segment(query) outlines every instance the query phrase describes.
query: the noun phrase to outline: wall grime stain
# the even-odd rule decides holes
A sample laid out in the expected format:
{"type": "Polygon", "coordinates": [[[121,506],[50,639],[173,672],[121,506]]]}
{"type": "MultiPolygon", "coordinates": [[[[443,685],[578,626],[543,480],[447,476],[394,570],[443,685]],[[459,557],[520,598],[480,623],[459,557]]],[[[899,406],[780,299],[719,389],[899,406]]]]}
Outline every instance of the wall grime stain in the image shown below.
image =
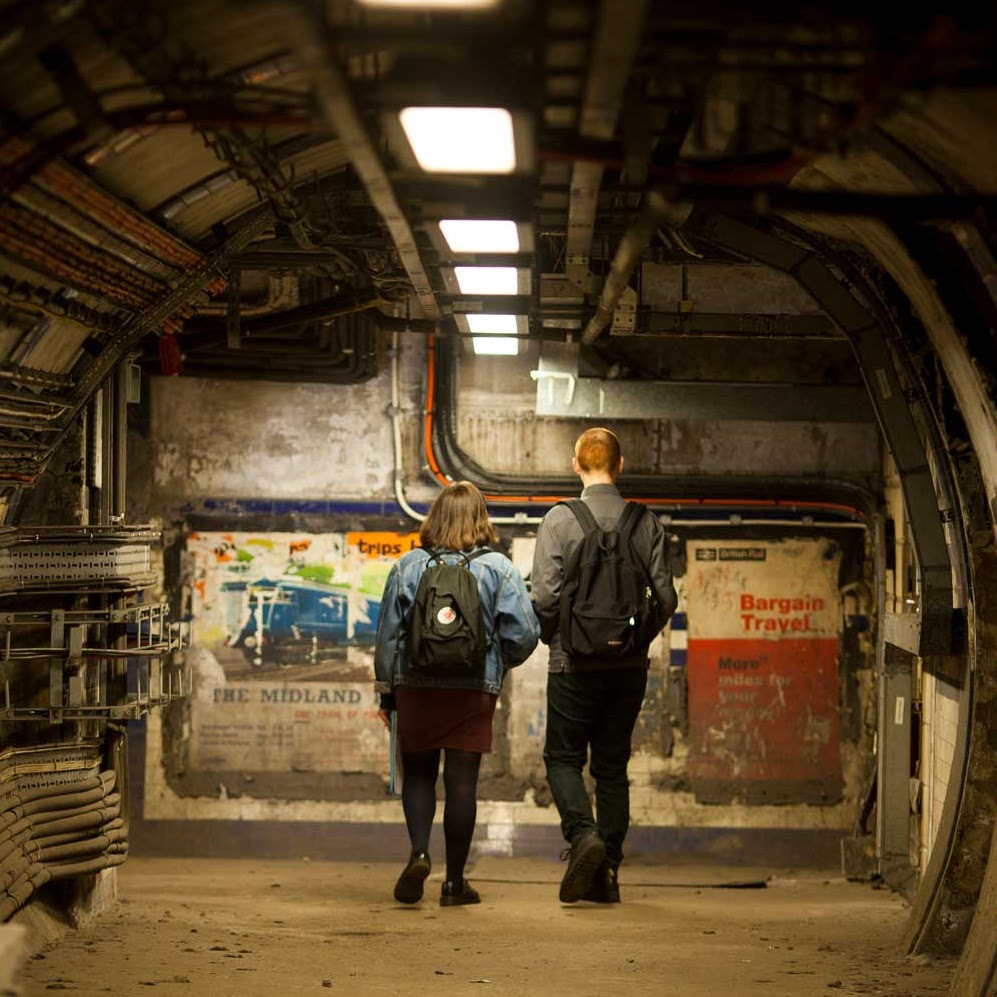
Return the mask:
{"type": "MultiPolygon", "coordinates": [[[[155,384],[157,422],[149,448],[154,454],[155,493],[148,502],[152,513],[173,519],[185,504],[199,511],[201,527],[227,515],[226,530],[301,531],[319,537],[375,525],[359,513],[339,519],[301,511],[261,516],[249,526],[238,501],[225,507],[224,496],[279,502],[284,499],[358,501],[371,497],[390,503],[392,454],[389,422],[383,414],[388,385],[383,377],[362,390],[302,391],[284,385],[262,391],[243,385],[219,389],[232,395],[223,400],[178,381],[155,384]],[[198,411],[197,425],[175,418],[176,411],[198,411]]],[[[690,729],[690,703],[701,691],[690,668],[670,665],[670,629],[653,649],[646,700],[636,731],[630,773],[635,823],[721,826],[850,827],[854,800],[868,748],[843,734],[839,757],[848,785],[848,804],[837,805],[826,787],[770,778],[764,791],[745,793],[745,778],[752,756],[770,761],[770,744],[756,734],[772,709],[786,711],[803,691],[783,682],[784,674],[765,665],[777,678],[759,690],[744,681],[754,670],[724,668],[723,705],[731,715],[710,725],[732,777],[720,787],[719,798],[752,803],[718,806],[693,795],[694,739],[690,729]],[[752,733],[737,724],[737,711],[754,710],[752,733]],[[783,803],[787,798],[807,801],[799,806],[783,803]]],[[[194,765],[195,729],[212,705],[198,703],[201,719],[190,712],[172,721],[162,744],[168,786],[175,797],[157,803],[163,811],[194,813],[196,800],[210,798],[213,813],[249,814],[251,807],[239,799],[260,801],[259,814],[310,814],[309,801],[328,802],[331,813],[353,813],[349,805],[381,804],[387,799],[387,737],[376,722],[355,717],[356,731],[336,748],[366,762],[344,762],[327,771],[307,757],[291,759],[293,744],[275,745],[268,756],[274,765],[284,750],[287,759],[280,773],[261,764],[230,764],[223,758],[211,772],[194,765]]],[[[741,424],[661,420],[620,424],[620,435],[632,469],[662,472],[741,467],[760,473],[805,448],[810,427],[781,428],[774,423],[741,424]]],[[[494,750],[482,766],[482,799],[524,808],[532,822],[554,821],[542,757],[545,728],[546,652],[543,648],[509,675],[496,716],[494,750]]],[[[564,419],[540,420],[511,393],[503,396],[500,378],[486,408],[457,415],[462,444],[487,468],[524,472],[566,472],[574,439],[589,423],[564,419]]],[[[215,649],[229,688],[252,687],[263,680],[301,687],[309,673],[325,675],[318,685],[366,687],[362,711],[375,708],[368,662],[318,651],[306,663],[265,665],[263,675],[255,674],[240,648],[215,649]]],[[[421,357],[413,350],[404,406],[403,446],[408,494],[431,500],[438,491],[417,481],[424,461],[421,443],[421,357]]],[[[850,428],[831,432],[841,449],[827,459],[866,475],[864,439],[856,454],[850,428]]],[[[834,741],[833,731],[815,712],[800,727],[798,743],[819,754],[834,741]]],[[[859,664],[869,662],[865,644],[854,659],[855,702],[863,737],[872,688],[859,664]]],[[[526,571],[532,558],[532,537],[526,528],[514,530],[513,559],[526,571]]],[[[730,585],[750,582],[744,563],[725,562],[730,585]]],[[[720,591],[699,593],[714,612],[723,611],[720,591]]],[[[412,529],[411,524],[376,524],[377,529],[412,529]]],[[[277,721],[267,722],[264,729],[276,738],[277,721]]],[[[751,611],[761,619],[773,618],[767,610],[751,611]]]]}
{"type": "Polygon", "coordinates": [[[821,540],[741,543],[722,541],[693,541],[686,587],[689,626],[690,776],[698,797],[705,802],[721,802],[733,798],[820,802],[840,798],[842,785],[839,734],[837,658],[839,651],[838,566],[840,555],[821,540]]]}

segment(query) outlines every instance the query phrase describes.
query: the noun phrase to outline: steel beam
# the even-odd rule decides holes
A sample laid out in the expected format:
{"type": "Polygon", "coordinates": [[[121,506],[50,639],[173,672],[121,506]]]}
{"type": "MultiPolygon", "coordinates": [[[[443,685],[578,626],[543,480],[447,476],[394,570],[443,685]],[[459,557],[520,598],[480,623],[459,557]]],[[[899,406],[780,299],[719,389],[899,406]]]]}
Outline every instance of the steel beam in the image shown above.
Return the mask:
{"type": "Polygon", "coordinates": [[[918,656],[921,654],[921,620],[918,613],[899,614],[893,613],[884,613],[882,622],[884,642],[899,650],[918,656]]]}
{"type": "Polygon", "coordinates": [[[390,233],[427,319],[439,320],[441,314],[410,225],[401,207],[379,154],[358,113],[347,78],[329,50],[326,24],[294,8],[280,6],[279,11],[288,39],[304,73],[313,83],[316,100],[323,115],[345,146],[353,164],[390,233]]]}
{"type": "Polygon", "coordinates": [[[864,388],[823,385],[796,385],[781,383],[733,383],[619,380],[611,381],[576,377],[577,366],[568,367],[548,358],[541,358],[539,370],[533,375],[537,382],[536,413],[540,416],[569,418],[747,420],[823,422],[874,422],[875,417],[864,388]]]}
{"type": "Polygon", "coordinates": [[[676,184],[667,191],[673,200],[693,203],[719,211],[751,211],[760,215],[772,213],[796,213],[812,215],[836,215],[890,219],[905,223],[968,218],[976,212],[993,210],[997,205],[997,195],[979,193],[960,195],[948,193],[936,194],[857,193],[832,190],[813,191],[782,186],[746,187],[726,187],[715,184],[676,184]]]}
{"type": "MultiPolygon", "coordinates": [[[[603,0],[596,25],[579,119],[579,136],[584,139],[609,140],[613,138],[645,14],[646,0],[603,0]]],[[[589,260],[603,167],[594,162],[576,161],[572,169],[568,215],[565,274],[574,283],[585,283],[589,273],[589,260]]]]}
{"type": "Polygon", "coordinates": [[[626,334],[629,339],[638,336],[650,337],[707,335],[740,338],[771,338],[775,339],[802,338],[814,339],[843,338],[829,318],[818,315],[790,315],[703,313],[681,314],[673,312],[638,312],[636,332],[626,334]]]}
{"type": "Polygon", "coordinates": [[[910,402],[900,382],[881,322],[857,299],[812,250],[732,218],[696,211],[688,222],[689,228],[703,239],[789,274],[812,296],[852,343],[875,411],[900,476],[922,582],[921,643],[923,653],[949,654],[953,648],[954,630],[952,575],[948,547],[924,446],[912,414],[910,402]]]}

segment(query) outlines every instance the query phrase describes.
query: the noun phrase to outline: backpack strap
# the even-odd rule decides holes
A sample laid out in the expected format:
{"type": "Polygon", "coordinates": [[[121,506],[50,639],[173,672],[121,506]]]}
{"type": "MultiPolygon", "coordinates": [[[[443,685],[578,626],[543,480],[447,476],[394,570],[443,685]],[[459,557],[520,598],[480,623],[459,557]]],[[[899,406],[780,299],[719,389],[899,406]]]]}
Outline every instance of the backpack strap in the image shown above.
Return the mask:
{"type": "Polygon", "coordinates": [[[429,561],[435,561],[441,563],[445,563],[442,556],[449,553],[457,555],[463,559],[468,566],[471,561],[485,554],[492,552],[491,548],[487,547],[482,547],[468,553],[463,551],[444,549],[423,548],[429,556],[429,561]]]}
{"type": "Polygon", "coordinates": [[[628,540],[636,527],[639,520],[646,509],[637,502],[627,501],[624,509],[620,516],[616,526],[616,531],[623,537],[628,540]]]}
{"type": "MultiPolygon", "coordinates": [[[[628,501],[617,523],[616,528],[623,542],[630,543],[632,535],[645,514],[649,514],[649,510],[638,502],[628,501]]],[[[649,567],[641,553],[631,543],[631,550],[633,550],[638,562],[649,580],[650,576],[649,567]]]]}
{"type": "Polygon", "coordinates": [[[570,501],[559,503],[560,505],[564,505],[571,510],[582,529],[583,533],[587,534],[601,529],[593,514],[586,504],[580,499],[575,499],[570,501]]]}

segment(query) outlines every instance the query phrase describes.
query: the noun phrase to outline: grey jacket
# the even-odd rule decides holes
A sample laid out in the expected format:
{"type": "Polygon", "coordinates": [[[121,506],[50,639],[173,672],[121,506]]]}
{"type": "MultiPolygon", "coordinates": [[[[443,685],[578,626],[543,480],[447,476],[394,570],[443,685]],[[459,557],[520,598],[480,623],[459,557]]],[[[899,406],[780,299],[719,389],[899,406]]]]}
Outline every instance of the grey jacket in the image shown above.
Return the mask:
{"type": "MultiPolygon", "coordinates": [[[[583,532],[574,514],[564,505],[552,507],[538,527],[531,578],[534,609],[541,623],[541,639],[550,647],[549,668],[551,672],[572,671],[571,662],[561,648],[558,632],[561,588],[564,566],[571,552],[582,540],[583,532]]],[[[677,598],[668,561],[668,537],[654,515],[644,514],[633,533],[636,552],[647,565],[651,584],[664,612],[670,617],[677,605],[677,598]]],[[[625,501],[615,486],[610,484],[595,484],[584,489],[581,496],[602,529],[612,529],[625,508],[625,501]]],[[[648,660],[646,654],[625,661],[618,658],[607,660],[606,667],[647,667],[648,660]]],[[[598,663],[586,662],[586,670],[598,667],[598,663]]]]}

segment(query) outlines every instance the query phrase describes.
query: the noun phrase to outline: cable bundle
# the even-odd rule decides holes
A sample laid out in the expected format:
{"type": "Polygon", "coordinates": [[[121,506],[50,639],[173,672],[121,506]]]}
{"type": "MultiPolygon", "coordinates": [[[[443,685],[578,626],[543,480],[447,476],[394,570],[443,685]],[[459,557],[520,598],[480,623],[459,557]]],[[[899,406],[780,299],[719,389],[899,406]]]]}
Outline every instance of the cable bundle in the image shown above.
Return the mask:
{"type": "Polygon", "coordinates": [[[6,921],[40,887],[51,880],[90,875],[123,863],[127,855],[127,824],[121,813],[121,794],[115,791],[115,772],[106,771],[77,782],[30,789],[18,789],[18,776],[0,790],[0,921],[6,921]]]}

